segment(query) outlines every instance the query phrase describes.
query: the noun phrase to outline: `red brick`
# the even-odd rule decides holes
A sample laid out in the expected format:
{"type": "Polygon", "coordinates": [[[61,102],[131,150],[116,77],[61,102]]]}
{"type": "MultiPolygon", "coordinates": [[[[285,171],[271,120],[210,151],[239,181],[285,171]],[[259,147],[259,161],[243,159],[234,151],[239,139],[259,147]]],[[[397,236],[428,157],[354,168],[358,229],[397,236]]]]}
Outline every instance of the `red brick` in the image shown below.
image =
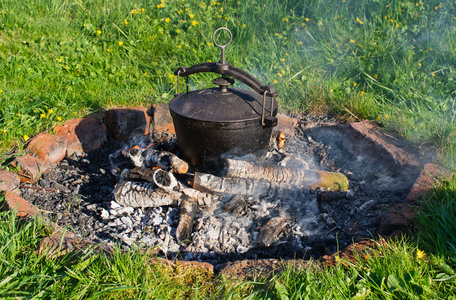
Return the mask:
{"type": "Polygon", "coordinates": [[[12,165],[19,168],[19,175],[22,176],[21,179],[22,182],[29,182],[34,183],[40,178],[42,174],[47,172],[52,166],[50,163],[44,161],[43,159],[29,155],[23,155],[15,158],[12,165]]]}
{"type": "Polygon", "coordinates": [[[6,211],[10,210],[17,209],[17,215],[20,217],[31,217],[36,216],[40,213],[38,208],[27,201],[14,192],[6,191],[5,193],[4,191],[5,200],[1,208],[2,211],[6,211]]]}
{"type": "Polygon", "coordinates": [[[449,178],[450,174],[446,169],[440,166],[432,164],[426,164],[414,184],[406,199],[406,203],[411,203],[418,200],[426,194],[432,191],[432,189],[435,185],[438,180],[442,178],[449,178]]]}
{"type": "Polygon", "coordinates": [[[296,128],[297,123],[298,125],[298,120],[297,118],[293,118],[289,116],[282,114],[277,114],[278,122],[277,126],[273,128],[276,131],[280,131],[284,133],[285,135],[289,136],[293,136],[296,128]]]}
{"type": "Polygon", "coordinates": [[[105,116],[105,122],[108,130],[115,140],[124,141],[139,135],[145,135],[149,134],[150,122],[150,118],[147,113],[145,108],[117,108],[106,111],[105,116]]]}
{"type": "Polygon", "coordinates": [[[62,160],[65,156],[68,142],[66,138],[61,137],[57,135],[53,135],[48,133],[39,133],[29,144],[27,149],[32,151],[39,157],[48,162],[52,164],[56,164],[62,160]]]}
{"type": "Polygon", "coordinates": [[[403,230],[409,228],[413,224],[413,220],[416,216],[416,207],[408,204],[398,204],[383,215],[379,228],[379,234],[387,236],[398,230],[403,230]]]}
{"type": "Polygon", "coordinates": [[[17,174],[3,170],[0,170],[0,191],[10,191],[16,189],[20,183],[20,178],[17,174]]]}
{"type": "Polygon", "coordinates": [[[169,109],[169,105],[166,103],[162,103],[153,106],[153,111],[154,131],[157,132],[169,132],[175,135],[175,131],[173,122],[169,109]]]}
{"type": "Polygon", "coordinates": [[[107,142],[106,134],[107,134],[106,126],[95,119],[91,118],[80,118],[76,119],[70,120],[56,127],[55,130],[56,135],[66,138],[68,142],[66,154],[67,157],[74,153],[82,153],[94,150],[98,148],[107,142]]]}

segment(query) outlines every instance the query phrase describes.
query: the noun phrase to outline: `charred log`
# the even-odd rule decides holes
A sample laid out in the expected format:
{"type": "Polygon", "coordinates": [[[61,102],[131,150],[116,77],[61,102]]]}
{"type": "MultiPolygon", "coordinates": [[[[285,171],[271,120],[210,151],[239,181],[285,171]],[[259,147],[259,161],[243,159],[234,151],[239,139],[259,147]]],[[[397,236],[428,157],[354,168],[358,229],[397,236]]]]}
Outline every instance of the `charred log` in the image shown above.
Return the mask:
{"type": "Polygon", "coordinates": [[[223,194],[236,194],[263,197],[274,194],[277,187],[271,182],[257,181],[251,179],[241,178],[236,178],[218,177],[210,174],[202,173],[195,173],[193,181],[193,188],[199,191],[223,194]]]}
{"type": "Polygon", "coordinates": [[[289,222],[289,218],[285,217],[276,217],[271,219],[264,225],[260,228],[259,235],[257,242],[258,247],[269,247],[274,243],[278,241],[284,236],[285,236],[288,230],[287,229],[289,222]]]}
{"type": "Polygon", "coordinates": [[[178,242],[191,241],[191,234],[193,230],[195,214],[197,210],[197,204],[194,199],[188,197],[184,197],[179,207],[180,212],[179,215],[179,223],[176,232],[176,238],[178,242]]]}
{"type": "Polygon", "coordinates": [[[247,203],[243,197],[239,195],[233,195],[229,200],[223,207],[223,212],[228,212],[236,216],[240,216],[245,207],[246,207],[247,203]]]}
{"type": "Polygon", "coordinates": [[[137,167],[146,167],[148,168],[157,166],[167,171],[170,171],[174,173],[185,174],[188,170],[188,164],[173,153],[166,151],[155,150],[152,146],[144,149],[139,149],[134,147],[134,148],[128,150],[124,150],[123,153],[126,156],[130,157],[133,163],[137,167]]]}
{"type": "Polygon", "coordinates": [[[144,208],[148,207],[173,206],[177,205],[182,194],[176,191],[166,192],[155,187],[154,183],[145,183],[125,181],[117,183],[114,192],[114,197],[116,202],[123,206],[138,207],[144,208]]]}
{"type": "Polygon", "coordinates": [[[152,182],[154,181],[153,176],[156,170],[148,168],[142,167],[136,167],[130,170],[126,169],[125,169],[121,176],[121,180],[124,181],[134,181],[138,182],[143,181],[152,182]]]}
{"type": "Polygon", "coordinates": [[[229,159],[226,159],[223,175],[227,177],[236,178],[244,178],[259,181],[265,181],[274,182],[280,184],[284,184],[301,187],[308,187],[313,188],[322,187],[328,190],[336,191],[348,189],[349,182],[346,176],[340,173],[319,171],[303,169],[294,169],[276,165],[261,165],[245,161],[229,159]]]}

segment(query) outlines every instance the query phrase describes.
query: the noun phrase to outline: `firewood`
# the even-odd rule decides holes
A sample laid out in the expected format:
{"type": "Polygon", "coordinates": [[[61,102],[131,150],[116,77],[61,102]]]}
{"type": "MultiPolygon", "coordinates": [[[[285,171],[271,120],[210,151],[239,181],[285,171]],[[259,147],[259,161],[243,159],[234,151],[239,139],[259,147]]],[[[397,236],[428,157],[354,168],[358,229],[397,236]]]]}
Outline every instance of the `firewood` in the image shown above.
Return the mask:
{"type": "Polygon", "coordinates": [[[242,195],[233,195],[229,200],[223,207],[223,212],[228,212],[236,216],[240,216],[244,208],[246,207],[247,203],[242,195]]]}
{"type": "Polygon", "coordinates": [[[135,168],[128,170],[130,169],[125,169],[121,174],[121,180],[124,181],[142,181],[153,182],[153,176],[156,170],[148,168],[142,167],[135,167],[135,168]]]}
{"type": "Polygon", "coordinates": [[[223,175],[227,177],[238,178],[243,178],[255,180],[261,180],[302,187],[308,187],[313,188],[322,187],[328,190],[336,191],[348,189],[349,182],[346,176],[342,174],[333,172],[318,171],[305,169],[297,169],[289,168],[277,165],[262,165],[245,161],[229,159],[226,159],[223,175]]]}
{"type": "Polygon", "coordinates": [[[287,226],[289,223],[289,217],[274,217],[265,224],[260,228],[259,236],[257,241],[257,245],[261,247],[268,247],[279,240],[285,235],[287,230],[287,226]]]}
{"type": "Polygon", "coordinates": [[[173,174],[157,168],[153,174],[153,181],[156,185],[158,187],[165,191],[170,192],[172,192],[178,185],[178,183],[176,179],[173,174]]]}
{"type": "Polygon", "coordinates": [[[236,178],[218,177],[210,174],[195,172],[193,180],[193,188],[199,191],[212,193],[227,194],[236,194],[253,196],[254,195],[258,197],[264,197],[275,193],[273,183],[262,181],[256,181],[251,179],[241,178],[236,178]]]}
{"type": "Polygon", "coordinates": [[[195,200],[189,197],[184,197],[179,207],[180,212],[179,213],[179,223],[176,232],[176,238],[178,242],[191,241],[191,234],[193,230],[195,213],[197,209],[197,204],[195,200]]]}
{"type": "Polygon", "coordinates": [[[155,150],[152,146],[144,149],[140,149],[136,147],[130,149],[122,152],[125,156],[129,156],[133,163],[137,167],[149,167],[147,168],[158,166],[166,171],[170,171],[174,173],[183,174],[187,173],[188,169],[188,164],[173,153],[166,151],[155,150]]]}
{"type": "Polygon", "coordinates": [[[116,202],[124,206],[145,208],[146,207],[175,206],[177,205],[182,195],[182,193],[174,191],[168,192],[155,188],[155,183],[123,181],[117,184],[114,191],[114,197],[116,202]]]}

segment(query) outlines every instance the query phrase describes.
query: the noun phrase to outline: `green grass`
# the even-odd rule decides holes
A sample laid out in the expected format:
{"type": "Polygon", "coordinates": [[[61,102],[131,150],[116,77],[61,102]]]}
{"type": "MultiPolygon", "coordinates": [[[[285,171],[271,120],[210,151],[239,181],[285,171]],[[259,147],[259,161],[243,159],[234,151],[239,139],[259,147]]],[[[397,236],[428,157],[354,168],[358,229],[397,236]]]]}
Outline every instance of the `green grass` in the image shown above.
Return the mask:
{"type": "MultiPolygon", "coordinates": [[[[455,116],[456,9],[453,1],[351,1],[310,1],[286,0],[212,1],[204,2],[192,0],[142,1],[109,0],[70,1],[60,0],[38,1],[26,0],[22,1],[0,0],[0,148],[5,151],[14,145],[22,145],[26,139],[67,119],[119,105],[146,105],[169,101],[176,90],[176,77],[171,75],[177,68],[220,59],[220,51],[212,43],[212,33],[217,27],[226,26],[232,30],[234,37],[227,49],[227,60],[257,77],[263,83],[273,84],[279,92],[282,110],[296,113],[323,111],[351,120],[371,119],[416,142],[426,140],[436,144],[448,168],[453,168],[456,153],[455,116]]],[[[214,75],[207,74],[191,76],[191,88],[206,88],[214,75]]]]}

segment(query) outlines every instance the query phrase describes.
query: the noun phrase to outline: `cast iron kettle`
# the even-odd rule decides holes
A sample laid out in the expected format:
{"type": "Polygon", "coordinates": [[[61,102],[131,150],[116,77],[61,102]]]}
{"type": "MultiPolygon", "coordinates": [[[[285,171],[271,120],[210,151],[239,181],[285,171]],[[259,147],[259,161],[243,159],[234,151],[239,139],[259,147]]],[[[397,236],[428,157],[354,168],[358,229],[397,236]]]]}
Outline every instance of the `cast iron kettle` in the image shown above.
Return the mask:
{"type": "Polygon", "coordinates": [[[225,61],[225,49],[232,40],[232,33],[226,28],[222,27],[217,29],[213,34],[213,43],[221,49],[221,62],[210,62],[198,64],[188,68],[180,67],[174,73],[177,77],[177,95],[170,101],[169,106],[175,129],[179,148],[182,158],[188,162],[198,171],[205,171],[222,157],[239,156],[251,153],[261,155],[266,152],[272,132],[272,128],[278,124],[276,116],[278,106],[275,100],[278,94],[271,85],[263,85],[251,75],[225,61]],[[188,76],[194,73],[210,72],[217,73],[223,76],[211,81],[219,87],[188,92],[188,76]],[[224,45],[216,44],[216,33],[221,30],[226,30],[230,36],[228,43],[224,45]],[[228,87],[234,83],[235,78],[250,87],[254,91],[228,87]],[[187,77],[187,93],[180,94],[180,76],[187,77]]]}

